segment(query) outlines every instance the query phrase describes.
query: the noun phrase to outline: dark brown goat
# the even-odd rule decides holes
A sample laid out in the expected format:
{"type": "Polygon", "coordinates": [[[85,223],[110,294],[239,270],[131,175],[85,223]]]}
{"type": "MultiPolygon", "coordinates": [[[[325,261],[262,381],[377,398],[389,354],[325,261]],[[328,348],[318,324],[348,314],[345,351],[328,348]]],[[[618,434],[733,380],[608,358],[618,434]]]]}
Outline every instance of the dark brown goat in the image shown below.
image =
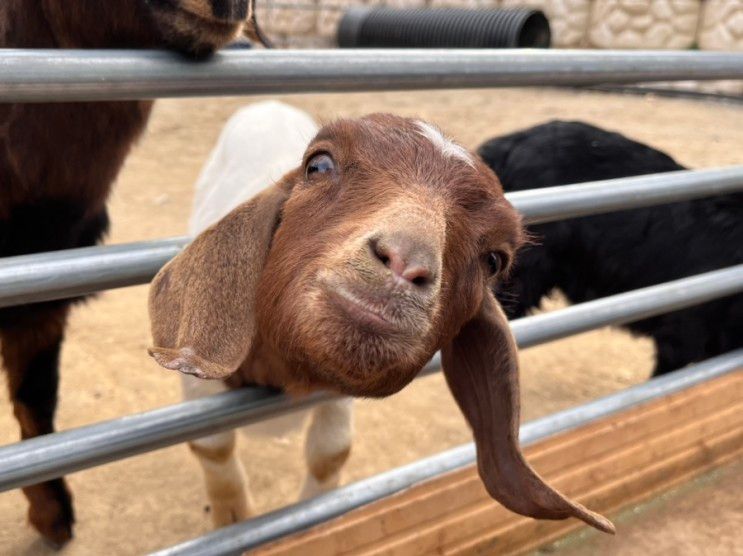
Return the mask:
{"type": "MultiPolygon", "coordinates": [[[[0,257],[93,245],[105,234],[108,224],[106,201],[112,184],[133,142],[145,128],[152,102],[114,102],[41,104],[0,104],[0,257]]],[[[94,0],[1,0],[0,5],[0,48],[174,48],[200,57],[229,42],[241,30],[248,13],[248,0],[124,0],[113,2],[94,0]]],[[[0,339],[12,403],[24,439],[52,432],[57,396],[59,354],[71,301],[55,301],[0,310],[0,339]]],[[[49,541],[59,546],[71,538],[74,515],[69,492],[62,478],[22,489],[30,502],[29,521],[49,541]]]]}
{"type": "Polygon", "coordinates": [[[479,472],[490,495],[512,510],[535,518],[558,519],[576,517],[601,530],[614,532],[611,522],[562,496],[544,483],[523,458],[518,445],[519,405],[517,350],[505,317],[491,290],[505,274],[522,240],[521,219],[505,198],[496,176],[480,161],[428,123],[381,114],[357,120],[343,120],[322,128],[306,150],[302,166],[290,172],[280,182],[238,207],[201,235],[158,274],[151,287],[150,310],[155,347],[149,351],[162,366],[205,378],[230,378],[236,383],[260,383],[298,394],[323,389],[353,396],[388,396],[408,384],[437,350],[441,348],[445,377],[476,438],[479,472]]]}

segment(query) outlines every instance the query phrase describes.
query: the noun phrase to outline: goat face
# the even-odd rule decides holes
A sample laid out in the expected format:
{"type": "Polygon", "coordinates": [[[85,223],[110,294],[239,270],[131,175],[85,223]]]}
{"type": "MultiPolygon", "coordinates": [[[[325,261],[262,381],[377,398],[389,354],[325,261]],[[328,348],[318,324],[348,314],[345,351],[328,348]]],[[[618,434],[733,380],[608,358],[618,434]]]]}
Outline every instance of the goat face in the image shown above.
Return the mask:
{"type": "Polygon", "coordinates": [[[157,27],[164,40],[172,47],[195,56],[202,56],[210,53],[233,40],[244,27],[251,36],[265,43],[263,36],[255,23],[254,0],[144,0],[151,12],[157,27]]]}
{"type": "Polygon", "coordinates": [[[225,378],[247,361],[248,372],[259,373],[262,382],[294,390],[324,388],[355,396],[384,396],[395,392],[408,383],[440,347],[446,380],[475,434],[480,474],[489,493],[511,510],[534,517],[556,519],[575,516],[602,530],[613,531],[612,523],[552,490],[525,462],[518,447],[519,410],[518,371],[515,342],[490,287],[507,268],[523,236],[518,215],[505,199],[497,179],[488,168],[427,123],[387,115],[374,115],[358,120],[337,122],[322,129],[310,144],[302,164],[272,188],[240,206],[202,234],[158,274],[151,289],[150,309],[155,347],[149,351],[162,366],[203,377],[225,378]]]}
{"type": "Polygon", "coordinates": [[[375,115],[358,120],[337,122],[322,129],[306,151],[301,172],[297,172],[257,290],[257,321],[259,334],[304,380],[354,396],[386,396],[402,388],[478,308],[491,276],[491,257],[503,263],[498,270],[505,270],[520,241],[520,220],[502,195],[496,176],[466,151],[450,142],[429,124],[386,115],[375,115]]]}

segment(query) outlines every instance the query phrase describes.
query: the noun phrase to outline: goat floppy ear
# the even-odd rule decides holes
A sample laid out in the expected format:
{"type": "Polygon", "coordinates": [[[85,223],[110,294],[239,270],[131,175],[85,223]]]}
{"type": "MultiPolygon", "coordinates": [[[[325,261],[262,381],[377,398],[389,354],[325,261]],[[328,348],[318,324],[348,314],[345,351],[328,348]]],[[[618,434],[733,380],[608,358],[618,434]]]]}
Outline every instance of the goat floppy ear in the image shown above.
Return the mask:
{"type": "Polygon", "coordinates": [[[275,185],[235,209],[202,233],[182,252],[160,270],[150,286],[149,309],[154,346],[147,351],[163,367],[206,378],[223,378],[233,373],[248,355],[255,331],[254,312],[256,287],[269,250],[281,208],[288,195],[289,186],[284,182],[275,185]]]}
{"type": "Polygon", "coordinates": [[[519,383],[516,345],[503,312],[491,293],[487,292],[477,315],[463,327],[451,343],[442,349],[442,362],[447,383],[473,431],[477,449],[478,471],[489,494],[507,508],[517,513],[541,519],[560,519],[575,517],[602,531],[615,533],[614,526],[609,520],[568,499],[547,485],[524,459],[519,447],[519,383]]]}

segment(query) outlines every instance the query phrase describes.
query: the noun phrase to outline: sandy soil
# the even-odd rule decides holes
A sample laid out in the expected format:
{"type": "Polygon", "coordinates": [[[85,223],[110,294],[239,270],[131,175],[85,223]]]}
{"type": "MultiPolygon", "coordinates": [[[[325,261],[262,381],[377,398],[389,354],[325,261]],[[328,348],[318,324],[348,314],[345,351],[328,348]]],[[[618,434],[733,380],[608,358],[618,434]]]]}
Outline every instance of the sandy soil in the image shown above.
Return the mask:
{"type": "MultiPolygon", "coordinates": [[[[293,96],[285,99],[322,120],[377,111],[392,111],[434,120],[467,146],[475,146],[488,137],[554,118],[579,119],[618,130],[668,151],[686,166],[707,167],[743,162],[743,108],[736,106],[689,101],[551,90],[496,90],[411,93],[293,96]]],[[[209,530],[209,517],[198,467],[184,446],[176,446],[69,476],[77,508],[77,537],[62,553],[68,555],[138,554],[195,537],[209,530]]],[[[62,430],[178,402],[178,378],[156,366],[147,356],[146,286],[108,292],[74,312],[64,350],[58,426],[62,430]]],[[[165,101],[158,103],[149,130],[128,161],[111,200],[113,227],[110,244],[184,234],[190,206],[193,182],[223,123],[235,109],[253,99],[230,98],[165,101]]],[[[651,343],[616,330],[604,329],[526,351],[522,354],[524,411],[527,420],[646,380],[654,353],[651,343]]],[[[361,401],[357,407],[357,437],[345,475],[346,483],[471,440],[469,434],[439,375],[418,381],[403,392],[384,401],[361,401]]],[[[291,502],[299,489],[303,468],[299,433],[283,439],[241,438],[240,455],[248,467],[256,506],[263,511],[291,502]]],[[[0,494],[0,554],[41,555],[50,553],[25,523],[26,504],[18,490],[0,494]]],[[[0,396],[0,443],[16,442],[17,431],[4,392],[0,396]]],[[[717,541],[714,537],[703,540],[707,549],[717,541]]],[[[644,554],[661,554],[651,546],[644,554]]]]}

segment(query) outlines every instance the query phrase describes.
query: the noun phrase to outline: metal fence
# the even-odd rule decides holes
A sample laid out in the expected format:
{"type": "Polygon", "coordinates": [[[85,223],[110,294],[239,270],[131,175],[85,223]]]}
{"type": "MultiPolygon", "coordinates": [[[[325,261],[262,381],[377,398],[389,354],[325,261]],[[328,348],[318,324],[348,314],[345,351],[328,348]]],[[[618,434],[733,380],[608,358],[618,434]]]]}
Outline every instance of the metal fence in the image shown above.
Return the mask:
{"type": "MultiPolygon", "coordinates": [[[[284,51],[224,52],[208,63],[190,63],[165,52],[114,51],[0,50],[0,102],[111,100],[181,96],[532,85],[600,84],[666,80],[743,78],[743,53],[684,52],[538,51],[394,51],[284,51]]],[[[311,406],[329,395],[317,394],[297,402],[258,387],[231,392],[0,447],[0,492],[311,406]]],[[[148,282],[161,266],[187,245],[187,237],[165,240],[28,255],[0,260],[0,307],[61,298],[148,282]]],[[[233,526],[164,551],[158,554],[234,554],[318,523],[432,477],[475,462],[474,445],[470,444],[233,526]]],[[[743,165],[720,169],[677,172],[573,185],[509,194],[509,198],[529,224],[735,192],[743,191],[743,165]]],[[[517,320],[510,324],[521,349],[609,324],[621,324],[743,292],[743,264],[517,320]]],[[[743,350],[737,350],[678,372],[522,426],[521,439],[524,445],[743,367],[743,350]]],[[[438,354],[421,374],[439,369],[438,354]]]]}
{"type": "MultiPolygon", "coordinates": [[[[475,444],[471,443],[340,488],[312,499],[295,504],[238,524],[215,531],[200,538],[154,553],[155,556],[224,556],[240,554],[284,536],[316,525],[364,505],[399,492],[416,484],[473,464],[476,460],[475,444]]],[[[730,353],[652,380],[648,382],[570,409],[564,410],[524,424],[520,430],[520,444],[527,446],[560,433],[580,427],[613,414],[674,393],[706,381],[740,369],[743,364],[743,349],[730,353]]]]}
{"type": "Polygon", "coordinates": [[[115,100],[188,96],[351,91],[564,85],[615,84],[649,81],[743,79],[743,52],[613,51],[567,50],[444,50],[346,49],[340,50],[285,50],[226,51],[217,55],[207,64],[189,63],[179,56],[163,52],[117,51],[5,50],[0,58],[0,102],[115,100]]]}
{"type": "MultiPolygon", "coordinates": [[[[0,259],[0,307],[57,299],[149,282],[159,269],[188,243],[188,237],[98,247],[72,249],[61,252],[26,255],[0,259]]],[[[743,191],[743,165],[719,169],[684,171],[571,185],[506,194],[507,198],[522,213],[527,224],[543,223],[572,217],[654,205],[714,195],[743,191]]]]}

